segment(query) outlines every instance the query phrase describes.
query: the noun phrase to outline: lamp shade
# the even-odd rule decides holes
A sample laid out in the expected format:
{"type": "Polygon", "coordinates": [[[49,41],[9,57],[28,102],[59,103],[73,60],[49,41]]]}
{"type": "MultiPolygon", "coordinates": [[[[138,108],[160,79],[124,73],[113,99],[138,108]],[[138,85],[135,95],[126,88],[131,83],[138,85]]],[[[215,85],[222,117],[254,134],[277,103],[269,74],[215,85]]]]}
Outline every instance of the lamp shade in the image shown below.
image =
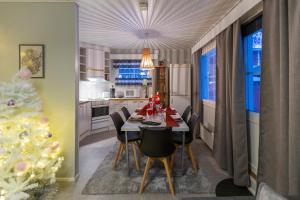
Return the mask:
{"type": "Polygon", "coordinates": [[[149,69],[153,69],[154,67],[151,57],[150,53],[150,49],[148,48],[144,48],[143,50],[143,54],[140,66],[140,68],[149,69]]]}

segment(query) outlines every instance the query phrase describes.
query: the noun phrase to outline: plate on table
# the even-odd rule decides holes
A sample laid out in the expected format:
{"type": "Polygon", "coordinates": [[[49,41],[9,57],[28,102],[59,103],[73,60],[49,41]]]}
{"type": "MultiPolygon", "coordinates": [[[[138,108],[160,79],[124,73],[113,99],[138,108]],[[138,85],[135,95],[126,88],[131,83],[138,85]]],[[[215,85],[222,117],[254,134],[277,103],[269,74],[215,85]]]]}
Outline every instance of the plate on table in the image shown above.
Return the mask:
{"type": "Polygon", "coordinates": [[[134,115],[130,117],[129,120],[132,121],[142,121],[146,118],[142,115],[134,115]]]}
{"type": "Polygon", "coordinates": [[[161,123],[161,121],[157,120],[144,120],[146,121],[142,121],[141,123],[147,125],[160,125],[161,123]]]}
{"type": "Polygon", "coordinates": [[[171,115],[171,116],[174,120],[179,122],[183,120],[182,119],[180,115],[178,114],[174,114],[176,115],[171,115]]]}

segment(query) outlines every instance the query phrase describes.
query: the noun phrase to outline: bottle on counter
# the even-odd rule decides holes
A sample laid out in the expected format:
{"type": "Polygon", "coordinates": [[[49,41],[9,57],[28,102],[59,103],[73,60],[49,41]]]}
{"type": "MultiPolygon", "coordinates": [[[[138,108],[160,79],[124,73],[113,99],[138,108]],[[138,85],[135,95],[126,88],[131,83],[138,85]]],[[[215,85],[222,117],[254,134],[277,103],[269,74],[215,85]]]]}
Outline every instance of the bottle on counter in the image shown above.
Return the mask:
{"type": "Polygon", "coordinates": [[[110,98],[115,98],[115,89],[113,84],[111,89],[110,87],[110,98]]]}

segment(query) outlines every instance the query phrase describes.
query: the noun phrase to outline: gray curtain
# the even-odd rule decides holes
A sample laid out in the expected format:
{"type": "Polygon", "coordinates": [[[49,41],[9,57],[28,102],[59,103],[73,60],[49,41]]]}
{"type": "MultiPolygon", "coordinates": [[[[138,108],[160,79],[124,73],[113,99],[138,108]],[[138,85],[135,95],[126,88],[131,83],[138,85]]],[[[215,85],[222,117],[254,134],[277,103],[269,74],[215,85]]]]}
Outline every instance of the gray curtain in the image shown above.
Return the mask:
{"type": "Polygon", "coordinates": [[[239,19],[216,37],[217,59],[217,69],[216,104],[215,127],[214,150],[214,155],[219,165],[233,176],[234,183],[239,186],[249,186],[248,159],[248,155],[246,121],[246,117],[245,98],[243,57],[240,24],[239,19]]]}
{"type": "MultiPolygon", "coordinates": [[[[201,55],[201,49],[193,53],[192,62],[193,62],[192,69],[192,88],[191,86],[192,92],[192,98],[191,96],[192,103],[191,101],[192,108],[192,112],[195,112],[199,114],[201,124],[203,121],[203,103],[201,98],[200,97],[201,92],[199,72],[200,70],[199,56],[201,55]]],[[[200,126],[196,126],[195,130],[196,134],[196,137],[200,137],[200,126]]]]}
{"type": "Polygon", "coordinates": [[[263,51],[261,81],[261,100],[260,123],[260,140],[259,155],[258,178],[259,182],[265,182],[278,192],[290,195],[299,195],[300,191],[300,35],[300,1],[296,0],[265,0],[263,7],[263,51]]]}

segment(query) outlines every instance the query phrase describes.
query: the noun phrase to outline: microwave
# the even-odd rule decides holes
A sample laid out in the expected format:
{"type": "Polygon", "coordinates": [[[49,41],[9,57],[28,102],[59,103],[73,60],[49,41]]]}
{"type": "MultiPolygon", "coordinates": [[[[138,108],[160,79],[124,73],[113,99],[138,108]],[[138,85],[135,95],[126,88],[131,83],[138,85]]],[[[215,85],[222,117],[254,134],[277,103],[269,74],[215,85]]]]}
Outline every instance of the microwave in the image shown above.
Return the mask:
{"type": "Polygon", "coordinates": [[[124,94],[124,96],[128,98],[133,97],[140,97],[140,94],[139,89],[125,89],[124,94]]]}

